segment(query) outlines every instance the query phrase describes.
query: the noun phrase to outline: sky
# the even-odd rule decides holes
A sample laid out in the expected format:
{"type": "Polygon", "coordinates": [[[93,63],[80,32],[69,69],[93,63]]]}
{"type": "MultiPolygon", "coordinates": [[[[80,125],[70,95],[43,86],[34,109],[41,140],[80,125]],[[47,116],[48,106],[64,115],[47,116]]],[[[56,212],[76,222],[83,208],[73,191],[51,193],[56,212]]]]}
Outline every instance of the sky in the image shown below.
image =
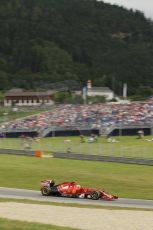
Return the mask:
{"type": "Polygon", "coordinates": [[[146,17],[149,18],[153,19],[153,0],[103,0],[103,2],[114,4],[121,6],[123,6],[129,9],[131,8],[135,10],[139,10],[143,12],[146,17]]]}

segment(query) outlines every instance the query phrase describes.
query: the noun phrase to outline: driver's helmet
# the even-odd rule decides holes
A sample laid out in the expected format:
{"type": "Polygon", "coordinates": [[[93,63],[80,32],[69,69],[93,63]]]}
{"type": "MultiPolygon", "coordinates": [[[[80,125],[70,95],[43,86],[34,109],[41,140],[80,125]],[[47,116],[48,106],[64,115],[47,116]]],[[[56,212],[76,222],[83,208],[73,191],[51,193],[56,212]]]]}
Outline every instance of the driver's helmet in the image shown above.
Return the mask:
{"type": "Polygon", "coordinates": [[[55,185],[55,181],[54,180],[50,180],[50,186],[54,186],[55,185]]]}
{"type": "Polygon", "coordinates": [[[82,186],[78,184],[76,185],[77,189],[80,189],[81,187],[82,186]]]}

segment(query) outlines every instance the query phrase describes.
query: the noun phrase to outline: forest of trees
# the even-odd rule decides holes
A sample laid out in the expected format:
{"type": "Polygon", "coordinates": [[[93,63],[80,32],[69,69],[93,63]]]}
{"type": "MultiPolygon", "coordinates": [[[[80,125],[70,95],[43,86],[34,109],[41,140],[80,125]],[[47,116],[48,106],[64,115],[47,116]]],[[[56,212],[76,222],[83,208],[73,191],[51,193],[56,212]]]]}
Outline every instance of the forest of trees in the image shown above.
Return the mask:
{"type": "Polygon", "coordinates": [[[51,83],[67,80],[73,80],[78,81],[83,87],[88,79],[92,80],[94,86],[107,86],[114,90],[118,95],[122,94],[123,83],[127,83],[128,87],[128,95],[141,94],[153,94],[153,21],[145,17],[142,12],[130,10],[114,5],[107,4],[102,1],[92,0],[0,0],[0,90],[6,90],[15,87],[21,87],[27,89],[44,88],[51,83]]]}

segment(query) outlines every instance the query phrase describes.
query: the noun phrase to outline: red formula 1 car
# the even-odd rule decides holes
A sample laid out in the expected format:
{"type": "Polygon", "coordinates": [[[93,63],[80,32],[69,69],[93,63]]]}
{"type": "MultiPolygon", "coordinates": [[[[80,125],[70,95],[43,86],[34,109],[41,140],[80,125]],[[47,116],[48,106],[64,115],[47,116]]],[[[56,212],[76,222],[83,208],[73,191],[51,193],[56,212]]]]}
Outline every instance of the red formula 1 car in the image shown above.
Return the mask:
{"type": "Polygon", "coordinates": [[[84,198],[95,200],[101,199],[111,201],[117,199],[118,199],[118,197],[113,195],[111,195],[104,191],[99,189],[89,188],[83,187],[78,184],[74,182],[64,182],[60,184],[56,185],[55,186],[55,182],[52,180],[45,180],[41,181],[41,192],[43,196],[50,196],[48,195],[54,196],[58,196],[76,198],[84,198]]]}

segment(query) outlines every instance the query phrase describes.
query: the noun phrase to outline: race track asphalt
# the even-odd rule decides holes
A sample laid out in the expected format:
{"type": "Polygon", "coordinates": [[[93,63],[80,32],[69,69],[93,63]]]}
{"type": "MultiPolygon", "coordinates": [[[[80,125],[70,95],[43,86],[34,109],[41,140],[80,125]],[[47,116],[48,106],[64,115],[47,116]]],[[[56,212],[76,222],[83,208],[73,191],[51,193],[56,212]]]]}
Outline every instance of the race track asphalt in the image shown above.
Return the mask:
{"type": "Polygon", "coordinates": [[[54,197],[48,196],[46,197],[42,196],[40,191],[30,190],[20,189],[10,188],[0,187],[0,197],[3,198],[9,198],[22,199],[26,199],[40,201],[54,202],[61,203],[69,203],[87,205],[91,205],[110,206],[123,207],[138,208],[142,208],[153,209],[153,200],[147,200],[133,199],[119,198],[118,200],[112,201],[97,200],[83,199],[70,198],[60,197],[54,197]]]}

